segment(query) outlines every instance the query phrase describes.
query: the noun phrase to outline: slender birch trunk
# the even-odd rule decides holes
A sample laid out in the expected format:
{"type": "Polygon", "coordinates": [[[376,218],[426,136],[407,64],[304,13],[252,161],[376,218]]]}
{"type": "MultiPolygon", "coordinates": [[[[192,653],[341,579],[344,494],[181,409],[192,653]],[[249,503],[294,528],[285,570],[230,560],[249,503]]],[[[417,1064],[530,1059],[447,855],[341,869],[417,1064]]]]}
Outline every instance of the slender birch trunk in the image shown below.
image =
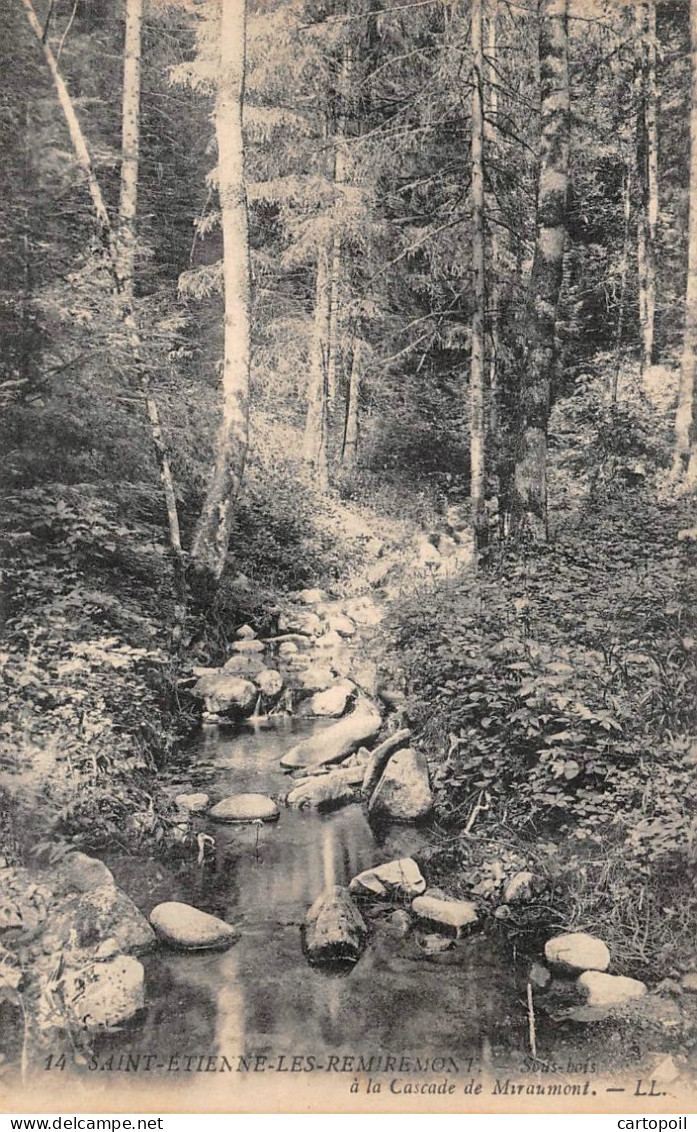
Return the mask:
{"type": "Polygon", "coordinates": [[[76,159],[84,175],[92,203],[100,240],[105,253],[107,266],[112,277],[117,311],[125,329],[128,343],[150,424],[153,444],[159,467],[168,520],[170,546],[173,557],[179,599],[183,600],[183,560],[175,490],[167,452],[161,429],[158,407],[151,394],[148,368],[142,356],[142,344],[129,295],[124,293],[119,267],[118,246],[98,180],[95,173],[81,126],[68,91],[50,46],[43,38],[43,30],[37,18],[30,0],[21,0],[31,27],[39,43],[53,80],[56,92],[66,123],[76,159]]]}
{"type": "Polygon", "coordinates": [[[515,440],[514,471],[509,503],[511,510],[511,532],[516,535],[526,532],[536,541],[545,541],[547,537],[547,435],[556,350],[555,326],[562,285],[567,222],[567,200],[569,157],[569,120],[570,116],[568,58],[568,0],[539,0],[539,35],[541,144],[538,183],[537,236],[527,304],[527,352],[520,376],[519,407],[519,426],[515,440]]]}
{"type": "Polygon", "coordinates": [[[675,427],[676,440],[673,474],[691,488],[697,483],[697,0],[690,0],[690,57],[691,63],[690,112],[690,171],[689,194],[688,265],[680,388],[675,427]]]}
{"type": "Polygon", "coordinates": [[[127,0],[126,7],[122,117],[121,179],[120,189],[119,222],[117,234],[119,269],[123,290],[130,300],[133,296],[139,167],[141,71],[143,0],[127,0]]]}
{"type": "Polygon", "coordinates": [[[222,381],[222,411],[216,442],[214,465],[195,532],[191,551],[192,571],[199,585],[214,588],[222,575],[227,559],[234,502],[239,492],[244,473],[249,437],[250,303],[250,268],[247,202],[245,182],[243,132],[244,79],[246,48],[246,0],[222,0],[220,31],[220,69],[215,113],[223,248],[224,316],[224,355],[222,381]]]}
{"type": "Polygon", "coordinates": [[[484,141],[483,88],[484,57],[483,52],[482,0],[473,0],[471,15],[471,47],[473,56],[471,165],[472,175],[473,239],[472,253],[474,304],[471,333],[470,378],[470,497],[473,533],[476,547],[481,548],[486,542],[485,483],[485,439],[486,435],[484,358],[485,352],[485,250],[483,145],[484,141]]]}

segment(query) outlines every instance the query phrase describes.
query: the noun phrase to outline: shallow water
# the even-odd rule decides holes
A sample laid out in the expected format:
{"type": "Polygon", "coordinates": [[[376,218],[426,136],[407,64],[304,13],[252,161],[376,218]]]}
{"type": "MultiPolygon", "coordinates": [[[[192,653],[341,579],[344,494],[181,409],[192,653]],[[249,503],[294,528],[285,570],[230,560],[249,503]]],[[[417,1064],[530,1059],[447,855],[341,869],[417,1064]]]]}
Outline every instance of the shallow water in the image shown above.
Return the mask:
{"type": "MultiPolygon", "coordinates": [[[[261,826],[217,824],[201,818],[201,828],[216,838],[215,858],[203,867],[188,863],[176,877],[153,865],[150,878],[144,877],[141,862],[111,861],[118,881],[146,913],[161,899],[183,899],[236,925],[242,934],[238,943],[225,953],[182,953],[162,948],[145,958],[148,1006],[146,1017],[137,1030],[100,1039],[100,1053],[158,1051],[155,1071],[172,1057],[189,1060],[204,1055],[234,1059],[246,1053],[314,1057],[319,1065],[338,1055],[454,1058],[462,1075],[470,1057],[480,1064],[493,1053],[519,1062],[525,1051],[525,1015],[520,988],[515,985],[510,956],[495,954],[490,938],[474,934],[441,954],[426,955],[414,930],[406,930],[393,908],[383,907],[370,920],[370,946],[350,972],[310,968],[301,949],[300,926],[311,903],[328,884],[347,884],[353,875],[376,863],[417,852],[427,842],[427,831],[400,825],[376,834],[368,823],[364,807],[352,805],[327,815],[283,809],[278,822],[261,826]]],[[[208,789],[214,799],[238,792],[257,791],[282,799],[290,785],[278,762],[282,754],[311,728],[281,719],[262,729],[236,732],[213,728],[202,731],[192,747],[185,787],[208,789]]]]}

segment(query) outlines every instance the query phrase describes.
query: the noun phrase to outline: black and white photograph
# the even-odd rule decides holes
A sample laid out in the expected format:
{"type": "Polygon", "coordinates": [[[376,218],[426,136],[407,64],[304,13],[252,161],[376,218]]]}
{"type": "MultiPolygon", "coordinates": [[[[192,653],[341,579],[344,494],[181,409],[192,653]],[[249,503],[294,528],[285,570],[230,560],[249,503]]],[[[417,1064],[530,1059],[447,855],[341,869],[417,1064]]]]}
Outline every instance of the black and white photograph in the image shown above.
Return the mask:
{"type": "Polygon", "coordinates": [[[0,1113],[141,1113],[137,1128],[168,1128],[160,1114],[619,1114],[621,1128],[684,1128],[697,1103],[697,0],[0,0],[0,1113]]]}

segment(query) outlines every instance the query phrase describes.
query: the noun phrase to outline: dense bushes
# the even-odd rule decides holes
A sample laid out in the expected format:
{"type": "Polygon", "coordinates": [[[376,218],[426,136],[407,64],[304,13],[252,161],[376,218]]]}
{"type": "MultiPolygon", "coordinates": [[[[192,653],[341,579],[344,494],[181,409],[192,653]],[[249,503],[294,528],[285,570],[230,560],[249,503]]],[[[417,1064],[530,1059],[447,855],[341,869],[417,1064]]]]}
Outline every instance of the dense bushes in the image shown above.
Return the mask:
{"type": "MultiPolygon", "coordinates": [[[[565,854],[575,879],[565,898],[569,917],[589,923],[615,913],[615,904],[627,905],[617,924],[632,925],[629,906],[643,889],[643,907],[676,905],[671,886],[690,898],[692,931],[697,917],[692,884],[697,786],[693,763],[697,720],[692,690],[697,686],[695,632],[697,566],[676,536],[689,517],[686,506],[652,506],[634,492],[601,513],[586,510],[555,544],[531,558],[506,558],[479,580],[443,584],[406,600],[395,613],[395,662],[406,665],[410,715],[424,747],[438,758],[438,809],[443,825],[461,832],[478,804],[477,827],[528,845],[530,851],[549,841],[553,851],[544,868],[558,872],[565,854]]],[[[645,948],[661,949],[662,932],[657,930],[645,942],[645,948]]]]}

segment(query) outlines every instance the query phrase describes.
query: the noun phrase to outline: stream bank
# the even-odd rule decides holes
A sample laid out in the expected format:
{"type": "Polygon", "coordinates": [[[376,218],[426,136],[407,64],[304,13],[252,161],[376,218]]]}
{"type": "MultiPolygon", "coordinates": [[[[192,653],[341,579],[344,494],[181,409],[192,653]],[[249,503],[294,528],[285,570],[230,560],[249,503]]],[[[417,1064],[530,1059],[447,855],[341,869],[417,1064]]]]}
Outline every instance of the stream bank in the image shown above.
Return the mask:
{"type": "MultiPolygon", "coordinates": [[[[442,835],[430,822],[372,821],[369,803],[386,768],[409,744],[397,689],[380,689],[376,669],[365,665],[380,610],[369,625],[326,645],[327,615],[302,602],[305,634],[292,616],[270,644],[231,650],[234,669],[243,657],[251,683],[260,673],[279,672],[283,683],[264,704],[258,684],[244,719],[238,702],[226,704],[215,684],[215,702],[206,701],[210,683],[226,670],[193,674],[207,718],[177,759],[160,776],[160,788],[173,799],[183,836],[196,838],[200,852],[166,864],[104,852],[104,864],[84,859],[76,872],[72,853],[50,873],[63,872],[69,906],[63,936],[39,935],[44,974],[49,982],[57,960],[98,973],[96,983],[57,982],[52,991],[65,1004],[66,987],[74,994],[73,1028],[67,1027],[66,1048],[75,1043],[75,1027],[87,996],[93,1017],[78,1041],[77,1073],[89,1075],[96,1068],[148,1063],[154,1049],[163,1053],[146,1071],[167,1076],[168,1087],[185,1090],[190,1079],[179,1068],[206,1056],[218,1066],[237,1057],[302,1058],[305,1065],[321,1066],[368,1049],[394,1067],[396,1058],[447,1059],[478,1074],[525,1074],[540,1067],[531,1054],[529,987],[531,983],[539,1063],[609,1066],[657,1063],[679,1033],[683,1052],[690,1023],[685,991],[663,988],[606,1010],[587,1006],[576,985],[583,966],[552,978],[540,945],[533,963],[520,954],[501,910],[538,897],[533,878],[516,866],[505,880],[506,900],[481,896],[472,921],[460,930],[417,914],[414,892],[390,891],[353,899],[367,930],[355,963],[311,963],[303,950],[303,931],[312,903],[339,884],[345,891],[360,874],[390,862],[411,861],[435,905],[457,907],[450,890],[433,889],[432,853],[442,835]],[[201,910],[235,929],[225,950],[185,950],[157,943],[146,922],[155,908],[173,903],[201,910]],[[277,822],[220,822],[206,813],[225,799],[252,794],[270,799],[279,813],[277,822]],[[316,757],[308,772],[308,751],[327,752],[337,726],[344,736],[361,701],[379,710],[363,752],[361,735],[333,749],[338,766],[316,757]],[[117,979],[124,1011],[117,1027],[99,1022],[98,1006],[114,1009],[113,989],[106,992],[99,974],[117,979]],[[310,713],[308,705],[338,688],[344,691],[352,683],[337,719],[310,713]],[[102,910],[75,939],[69,934],[80,909],[102,901],[102,910]],[[339,792],[312,793],[345,772],[339,792]],[[277,639],[292,632],[299,638],[294,652],[277,639]],[[371,687],[358,686],[357,672],[375,674],[371,687]],[[388,758],[376,769],[374,755],[386,746],[388,758]],[[633,1047],[620,1046],[629,1027],[635,1037],[633,1047]],[[372,762],[372,789],[362,797],[372,762]],[[305,792],[296,805],[288,801],[298,789],[305,792]],[[321,681],[306,674],[325,670],[321,681]]],[[[689,1068],[684,1055],[672,1064],[679,1079],[689,1068]]],[[[46,1021],[65,1032],[66,1015],[46,1021]]],[[[56,922],[48,894],[43,918],[56,922]]],[[[237,640],[257,641],[247,628],[237,640]]]]}

